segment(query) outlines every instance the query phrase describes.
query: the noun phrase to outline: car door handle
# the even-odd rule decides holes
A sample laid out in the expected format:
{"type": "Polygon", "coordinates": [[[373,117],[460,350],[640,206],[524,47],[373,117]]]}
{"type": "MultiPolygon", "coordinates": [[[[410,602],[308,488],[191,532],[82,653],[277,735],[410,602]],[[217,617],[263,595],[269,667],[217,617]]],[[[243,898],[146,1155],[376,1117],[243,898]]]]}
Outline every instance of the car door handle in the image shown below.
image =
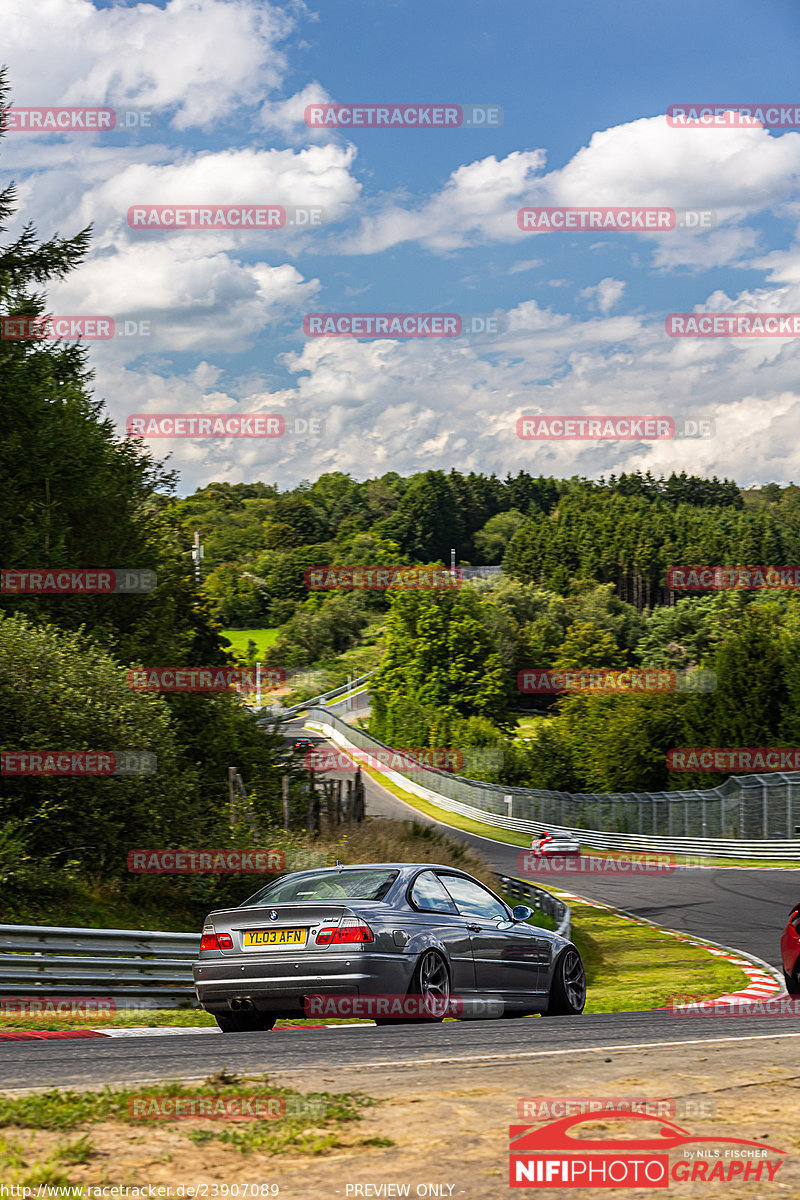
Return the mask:
{"type": "Polygon", "coordinates": [[[480,932],[483,928],[481,925],[473,923],[467,923],[467,929],[472,932],[480,932]]]}

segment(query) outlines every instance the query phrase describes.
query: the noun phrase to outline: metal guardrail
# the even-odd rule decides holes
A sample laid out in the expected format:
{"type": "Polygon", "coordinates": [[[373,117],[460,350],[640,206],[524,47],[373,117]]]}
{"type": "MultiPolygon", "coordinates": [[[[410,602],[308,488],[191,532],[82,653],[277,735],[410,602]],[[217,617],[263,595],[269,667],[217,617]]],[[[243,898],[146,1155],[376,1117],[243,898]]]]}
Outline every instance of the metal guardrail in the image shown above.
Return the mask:
{"type": "MultiPolygon", "coordinates": [[[[575,794],[515,787],[470,779],[421,764],[412,773],[396,770],[392,773],[405,776],[405,787],[447,811],[499,828],[528,833],[574,834],[585,844],[595,848],[769,859],[800,859],[800,815],[800,773],[734,776],[715,789],[650,793],[575,794]]],[[[392,750],[364,730],[346,723],[326,708],[308,708],[306,721],[319,727],[338,744],[366,751],[392,750]]]]}
{"type": "Polygon", "coordinates": [[[568,939],[571,937],[571,910],[567,904],[549,892],[535,885],[502,875],[497,875],[498,880],[503,892],[518,899],[530,901],[532,906],[549,916],[556,922],[556,933],[568,939]]]}
{"type": "Polygon", "coordinates": [[[0,925],[0,995],[31,998],[48,996],[111,998],[123,1008],[176,1007],[183,1003],[196,1003],[190,967],[199,950],[200,935],[149,931],[19,925],[0,925]]]}
{"type": "Polygon", "coordinates": [[[315,707],[326,703],[330,700],[358,688],[376,672],[377,668],[374,669],[336,688],[289,708],[273,708],[265,719],[290,720],[299,713],[305,711],[310,707],[315,707]]]}

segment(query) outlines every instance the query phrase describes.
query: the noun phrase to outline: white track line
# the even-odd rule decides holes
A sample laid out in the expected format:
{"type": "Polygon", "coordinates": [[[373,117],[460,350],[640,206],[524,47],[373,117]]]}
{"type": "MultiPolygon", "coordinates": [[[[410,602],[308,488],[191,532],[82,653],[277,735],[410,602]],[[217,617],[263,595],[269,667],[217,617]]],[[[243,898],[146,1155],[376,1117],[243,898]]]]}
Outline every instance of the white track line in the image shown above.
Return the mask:
{"type": "MultiPolygon", "coordinates": [[[[653,1042],[571,1047],[563,1049],[542,1051],[517,1051],[500,1054],[482,1054],[470,1056],[453,1056],[430,1058],[414,1058],[404,1062],[396,1059],[353,1063],[348,1066],[354,1070],[403,1066],[413,1068],[422,1065],[466,1064],[485,1061],[503,1061],[543,1057],[572,1056],[589,1053],[604,1053],[610,1051],[636,1051],[674,1046],[708,1045],[759,1040],[781,1040],[789,1038],[800,1038],[800,1032],[720,1037],[704,1039],[685,1039],[653,1042]]],[[[307,1074],[311,1067],[306,1064],[302,1067],[290,1068],[279,1066],[272,1069],[283,1074],[302,1072],[307,1074]]],[[[319,1069],[331,1069],[320,1065],[319,1069]]]]}

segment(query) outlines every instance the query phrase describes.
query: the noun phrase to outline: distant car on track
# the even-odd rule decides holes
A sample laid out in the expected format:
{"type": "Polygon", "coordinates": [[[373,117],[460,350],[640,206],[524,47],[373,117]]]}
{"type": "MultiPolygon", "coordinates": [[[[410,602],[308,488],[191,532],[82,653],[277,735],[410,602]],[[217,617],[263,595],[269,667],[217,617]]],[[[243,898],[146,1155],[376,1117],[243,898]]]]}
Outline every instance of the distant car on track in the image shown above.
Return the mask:
{"type": "Polygon", "coordinates": [[[464,1000],[464,1013],[485,1001],[508,1017],[532,1013],[579,1015],[585,1005],[586,987],[583,965],[577,947],[557,933],[527,924],[533,910],[521,904],[513,909],[476,879],[456,868],[426,863],[376,863],[291,873],[271,882],[236,908],[211,912],[204,924],[199,956],[193,967],[197,998],[225,1032],[270,1030],[277,1019],[305,1017],[305,1000],[309,995],[422,997],[444,1011],[451,999],[464,1000]]]}
{"type": "Polygon", "coordinates": [[[534,853],[548,856],[559,855],[581,855],[581,842],[574,836],[568,833],[552,834],[546,832],[539,835],[534,835],[531,840],[531,849],[534,853]]]}
{"type": "Polygon", "coordinates": [[[293,744],[293,748],[296,750],[300,750],[304,751],[315,748],[316,744],[312,739],[306,738],[298,738],[293,744]]]}
{"type": "Polygon", "coordinates": [[[791,995],[800,995],[800,901],[793,909],[782,935],[780,943],[783,969],[787,990],[791,995]]]}

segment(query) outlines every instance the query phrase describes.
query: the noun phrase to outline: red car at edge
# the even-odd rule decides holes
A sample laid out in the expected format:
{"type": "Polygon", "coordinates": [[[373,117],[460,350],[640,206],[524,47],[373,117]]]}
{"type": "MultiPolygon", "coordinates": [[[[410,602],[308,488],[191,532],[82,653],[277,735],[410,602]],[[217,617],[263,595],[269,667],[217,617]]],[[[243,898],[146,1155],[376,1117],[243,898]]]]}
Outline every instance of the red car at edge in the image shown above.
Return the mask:
{"type": "Polygon", "coordinates": [[[787,990],[791,995],[800,995],[800,901],[793,909],[790,915],[788,923],[781,937],[781,955],[787,990]]]}

